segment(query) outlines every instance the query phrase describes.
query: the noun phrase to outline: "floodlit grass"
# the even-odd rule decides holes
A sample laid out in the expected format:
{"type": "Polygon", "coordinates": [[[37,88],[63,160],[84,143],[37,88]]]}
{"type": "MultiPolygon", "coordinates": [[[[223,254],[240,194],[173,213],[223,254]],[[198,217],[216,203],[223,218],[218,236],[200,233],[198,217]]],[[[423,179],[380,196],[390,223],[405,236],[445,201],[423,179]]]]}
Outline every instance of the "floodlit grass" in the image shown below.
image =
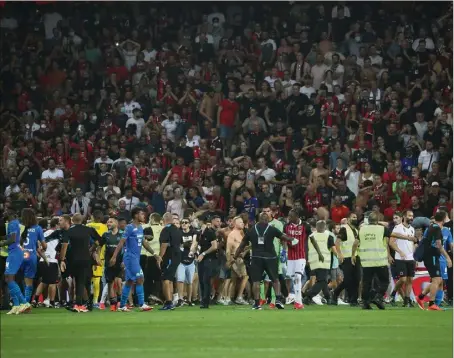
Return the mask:
{"type": "Polygon", "coordinates": [[[370,358],[445,358],[452,357],[453,328],[452,323],[452,310],[444,312],[430,312],[417,309],[395,309],[364,311],[358,308],[342,307],[319,307],[311,306],[301,311],[294,311],[287,307],[283,311],[274,310],[252,311],[246,306],[213,307],[208,310],[201,310],[197,307],[186,307],[171,311],[133,312],[129,313],[94,311],[90,313],[72,313],[63,309],[36,309],[30,314],[14,316],[1,315],[1,346],[0,357],[5,358],[98,358],[102,357],[117,358],[165,357],[186,358],[196,357],[231,358],[303,357],[370,358]]]}

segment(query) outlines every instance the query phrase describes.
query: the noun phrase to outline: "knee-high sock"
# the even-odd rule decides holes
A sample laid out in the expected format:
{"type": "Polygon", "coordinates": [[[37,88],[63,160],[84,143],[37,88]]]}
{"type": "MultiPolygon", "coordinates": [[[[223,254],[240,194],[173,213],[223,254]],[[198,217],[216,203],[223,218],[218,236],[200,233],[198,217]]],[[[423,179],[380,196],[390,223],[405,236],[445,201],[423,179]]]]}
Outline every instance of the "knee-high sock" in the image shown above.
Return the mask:
{"type": "Polygon", "coordinates": [[[302,274],[298,272],[294,274],[293,280],[295,295],[295,302],[298,303],[302,303],[302,295],[301,291],[302,287],[302,282],[301,277],[302,279],[302,274]]]}
{"type": "Polygon", "coordinates": [[[443,299],[444,295],[444,291],[442,290],[438,290],[435,297],[435,304],[439,306],[441,303],[443,299]]]}
{"type": "Polygon", "coordinates": [[[25,297],[26,302],[30,302],[33,292],[33,285],[29,286],[25,286],[25,292],[24,299],[25,297]]]}
{"type": "Polygon", "coordinates": [[[106,300],[108,295],[109,295],[109,291],[108,286],[110,285],[106,284],[105,284],[103,288],[103,289],[101,297],[100,303],[105,303],[106,300]]]}
{"type": "Polygon", "coordinates": [[[93,292],[93,303],[98,303],[100,294],[100,286],[101,278],[99,277],[94,277],[92,278],[93,292]]]}
{"type": "Polygon", "coordinates": [[[130,294],[131,288],[131,286],[125,285],[124,285],[122,290],[121,299],[120,307],[124,307],[125,306],[130,294]]]}
{"type": "Polygon", "coordinates": [[[275,288],[271,286],[271,303],[273,303],[274,304],[276,300],[276,294],[274,289],[275,288]]]}
{"type": "Polygon", "coordinates": [[[144,303],[144,288],[143,284],[136,284],[136,293],[139,306],[142,306],[144,303]]]}
{"type": "Polygon", "coordinates": [[[11,297],[13,301],[13,305],[16,306],[20,306],[18,305],[22,304],[26,303],[25,299],[18,285],[15,281],[12,281],[7,284],[11,297]]]}

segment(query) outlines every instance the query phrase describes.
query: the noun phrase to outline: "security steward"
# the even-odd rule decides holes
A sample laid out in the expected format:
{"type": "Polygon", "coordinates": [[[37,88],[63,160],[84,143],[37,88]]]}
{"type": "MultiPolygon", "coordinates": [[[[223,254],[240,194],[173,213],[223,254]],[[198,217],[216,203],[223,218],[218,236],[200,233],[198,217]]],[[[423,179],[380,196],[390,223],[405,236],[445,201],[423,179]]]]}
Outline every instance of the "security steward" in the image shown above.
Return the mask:
{"type": "Polygon", "coordinates": [[[326,230],[326,222],[320,219],[316,224],[316,231],[309,236],[308,253],[308,260],[312,275],[316,277],[316,282],[308,293],[308,297],[315,303],[320,304],[321,299],[317,295],[321,290],[326,300],[330,300],[330,292],[328,286],[328,277],[330,272],[333,254],[337,256],[337,253],[335,245],[335,240],[333,234],[326,230]]]}
{"type": "Polygon", "coordinates": [[[250,275],[253,285],[253,294],[255,302],[252,309],[257,310],[261,310],[260,301],[260,283],[263,277],[265,271],[273,285],[276,295],[276,307],[283,310],[284,306],[281,295],[278,271],[278,262],[274,244],[274,239],[276,238],[290,242],[295,246],[300,240],[289,237],[273,226],[269,225],[269,216],[265,213],[259,214],[259,222],[249,229],[243,239],[236,251],[234,258],[236,260],[247,246],[251,245],[252,252],[251,255],[250,275]]]}
{"type": "Polygon", "coordinates": [[[359,238],[355,240],[352,249],[352,264],[355,265],[357,261],[355,254],[358,249],[358,254],[361,260],[363,271],[363,288],[362,293],[363,305],[363,309],[372,309],[370,303],[374,304],[381,310],[385,309],[383,298],[389,283],[389,272],[388,261],[390,256],[389,249],[389,240],[390,234],[388,229],[383,226],[378,224],[378,216],[374,213],[370,213],[368,219],[368,224],[364,224],[359,231],[359,238]],[[375,278],[374,292],[372,290],[372,283],[375,278]]]}
{"type": "Polygon", "coordinates": [[[354,253],[356,264],[352,264],[352,249],[354,242],[358,239],[357,216],[355,213],[350,213],[347,219],[347,223],[342,225],[336,240],[336,249],[339,254],[338,258],[340,266],[344,276],[343,282],[334,290],[332,304],[337,304],[340,293],[345,289],[347,291],[348,301],[351,306],[358,306],[358,292],[361,279],[361,261],[356,252],[354,253]]]}

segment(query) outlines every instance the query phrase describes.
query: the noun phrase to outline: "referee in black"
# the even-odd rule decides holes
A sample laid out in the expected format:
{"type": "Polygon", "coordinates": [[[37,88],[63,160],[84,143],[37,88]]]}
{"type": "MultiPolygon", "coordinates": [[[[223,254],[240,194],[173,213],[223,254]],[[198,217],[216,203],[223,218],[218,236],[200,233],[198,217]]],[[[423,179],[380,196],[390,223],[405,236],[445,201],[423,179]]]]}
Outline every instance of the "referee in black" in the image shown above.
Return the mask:
{"type": "Polygon", "coordinates": [[[282,301],[278,271],[278,261],[274,246],[274,239],[276,238],[291,242],[294,245],[298,243],[298,239],[290,238],[282,232],[269,224],[269,219],[266,213],[259,214],[259,222],[252,227],[245,235],[234,256],[236,260],[242,252],[247,246],[251,245],[252,252],[251,255],[250,276],[253,283],[253,292],[255,303],[252,309],[261,310],[260,301],[260,283],[263,278],[263,273],[266,272],[269,278],[273,283],[273,287],[276,294],[276,307],[279,309],[284,309],[284,305],[282,301]]]}
{"type": "MultiPolygon", "coordinates": [[[[215,230],[213,226],[206,228],[202,231],[198,240],[198,244],[200,245],[200,253],[197,258],[198,266],[198,272],[200,287],[200,301],[201,299],[200,308],[202,309],[209,308],[211,292],[211,279],[215,274],[215,270],[217,266],[217,257],[218,243],[215,230]]],[[[215,215],[210,218],[211,223],[221,217],[215,215]]],[[[191,250],[190,255],[193,254],[191,250]]]]}
{"type": "Polygon", "coordinates": [[[162,285],[165,302],[163,306],[159,310],[173,310],[175,307],[172,302],[173,282],[174,282],[177,269],[181,261],[181,248],[183,241],[182,231],[174,225],[173,215],[170,213],[165,213],[163,217],[164,227],[161,232],[159,240],[160,244],[160,254],[159,252],[162,274],[162,285]]]}
{"type": "Polygon", "coordinates": [[[71,269],[76,287],[76,301],[72,311],[76,312],[88,312],[87,308],[83,303],[84,289],[88,290],[86,295],[90,295],[92,268],[92,240],[99,243],[102,239],[97,232],[92,228],[82,225],[83,220],[83,216],[79,214],[75,214],[72,218],[73,225],[63,233],[61,252],[60,256],[61,260],[60,267],[63,273],[66,269],[66,255],[69,244],[71,247],[70,253],[71,269]]]}

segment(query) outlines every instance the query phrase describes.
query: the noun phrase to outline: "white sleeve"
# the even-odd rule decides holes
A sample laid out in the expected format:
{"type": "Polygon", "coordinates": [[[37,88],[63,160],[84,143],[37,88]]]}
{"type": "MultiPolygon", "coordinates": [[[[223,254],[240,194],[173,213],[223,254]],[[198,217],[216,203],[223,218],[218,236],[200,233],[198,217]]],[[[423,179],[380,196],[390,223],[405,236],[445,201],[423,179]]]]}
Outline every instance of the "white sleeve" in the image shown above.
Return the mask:
{"type": "Polygon", "coordinates": [[[402,225],[398,225],[396,226],[395,226],[392,232],[393,233],[404,235],[405,235],[405,233],[402,227],[402,225]]]}

